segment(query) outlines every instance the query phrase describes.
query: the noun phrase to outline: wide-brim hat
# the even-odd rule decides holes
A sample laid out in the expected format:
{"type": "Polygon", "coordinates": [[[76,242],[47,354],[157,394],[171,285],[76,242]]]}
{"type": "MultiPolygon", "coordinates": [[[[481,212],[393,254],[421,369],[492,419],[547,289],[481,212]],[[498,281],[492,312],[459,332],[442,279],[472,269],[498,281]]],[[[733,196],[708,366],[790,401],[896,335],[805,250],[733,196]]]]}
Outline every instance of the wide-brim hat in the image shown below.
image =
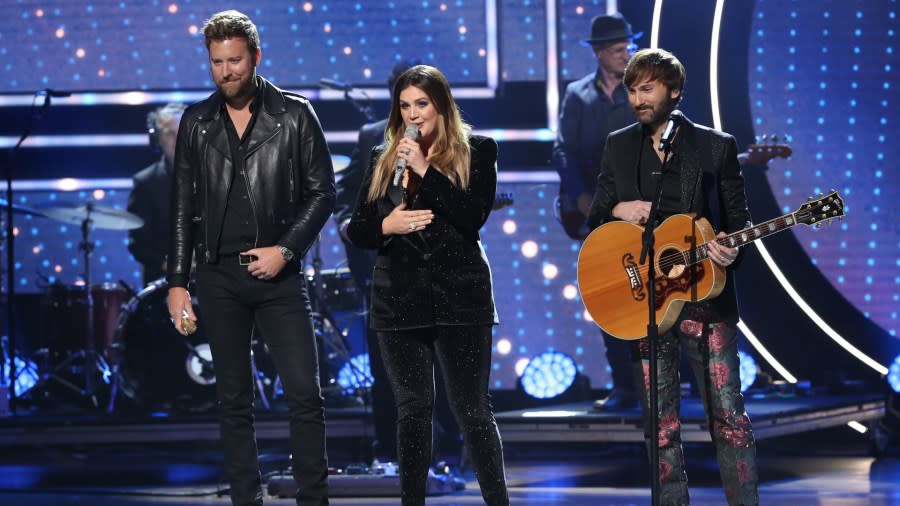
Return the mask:
{"type": "Polygon", "coordinates": [[[595,44],[609,41],[629,39],[633,40],[642,36],[642,32],[633,33],[631,26],[619,12],[611,15],[600,15],[593,18],[591,25],[591,38],[582,40],[582,45],[591,46],[595,44]]]}

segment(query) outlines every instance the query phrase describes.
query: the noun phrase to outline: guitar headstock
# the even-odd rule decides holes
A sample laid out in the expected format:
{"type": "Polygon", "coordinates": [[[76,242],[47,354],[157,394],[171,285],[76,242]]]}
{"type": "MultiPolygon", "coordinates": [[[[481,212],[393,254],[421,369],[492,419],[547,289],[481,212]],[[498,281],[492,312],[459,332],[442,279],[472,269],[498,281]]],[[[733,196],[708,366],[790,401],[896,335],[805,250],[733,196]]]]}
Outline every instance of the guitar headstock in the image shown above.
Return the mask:
{"type": "Polygon", "coordinates": [[[830,223],[835,217],[839,219],[844,216],[844,202],[841,196],[833,189],[828,195],[822,195],[814,201],[811,196],[806,203],[802,205],[794,214],[795,217],[798,222],[813,226],[818,226],[825,222],[830,223]]]}
{"type": "Polygon", "coordinates": [[[746,151],[738,155],[739,160],[742,165],[745,164],[764,165],[774,158],[786,158],[792,155],[792,148],[786,144],[752,144],[748,146],[746,151]]]}
{"type": "Polygon", "coordinates": [[[504,192],[502,193],[496,193],[494,203],[491,210],[497,210],[514,205],[513,192],[504,192]]]}

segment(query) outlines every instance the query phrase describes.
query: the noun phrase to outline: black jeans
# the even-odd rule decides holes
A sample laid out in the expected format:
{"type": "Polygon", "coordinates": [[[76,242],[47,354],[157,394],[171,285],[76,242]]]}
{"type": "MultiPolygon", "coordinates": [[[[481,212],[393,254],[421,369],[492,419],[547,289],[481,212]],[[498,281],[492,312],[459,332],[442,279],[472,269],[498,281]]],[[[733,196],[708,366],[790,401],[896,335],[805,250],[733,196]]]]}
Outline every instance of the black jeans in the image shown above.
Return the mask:
{"type": "Polygon", "coordinates": [[[234,256],[225,256],[216,264],[200,264],[197,270],[197,287],[203,326],[209,339],[215,373],[226,474],[230,482],[232,503],[236,506],[261,505],[263,494],[253,420],[254,384],[251,369],[251,334],[254,322],[262,333],[284,388],[290,419],[290,445],[293,473],[298,486],[297,505],[328,505],[328,467],[325,442],[324,405],[319,382],[316,344],[305,281],[297,264],[289,264],[275,279],[262,281],[251,276],[234,256]]]}
{"type": "Polygon", "coordinates": [[[439,360],[450,405],[461,431],[486,504],[493,506],[505,506],[509,504],[501,440],[493,414],[488,390],[491,360],[491,326],[452,326],[379,333],[379,344],[398,410],[397,438],[402,504],[406,506],[420,506],[425,504],[427,478],[432,452],[432,415],[435,401],[434,358],[439,360]]]}

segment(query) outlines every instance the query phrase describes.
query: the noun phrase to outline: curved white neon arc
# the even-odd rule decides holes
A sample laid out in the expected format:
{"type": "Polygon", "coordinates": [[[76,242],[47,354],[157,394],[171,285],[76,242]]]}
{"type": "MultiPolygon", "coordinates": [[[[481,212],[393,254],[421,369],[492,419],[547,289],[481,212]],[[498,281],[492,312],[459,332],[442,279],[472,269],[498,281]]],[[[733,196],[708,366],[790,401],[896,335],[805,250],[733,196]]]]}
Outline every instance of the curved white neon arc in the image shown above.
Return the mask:
{"type": "MultiPolygon", "coordinates": [[[[855,347],[832,328],[807,304],[787,279],[772,258],[763,244],[759,241],[755,241],[754,245],[758,250],[769,269],[790,297],[821,330],[839,345],[856,358],[871,368],[883,375],[887,375],[888,369],[855,347]]],[[[721,21],[725,0],[717,0],[714,15],[711,38],[710,55],[710,97],[714,127],[718,130],[723,131],[719,104],[718,87],[718,62],[719,40],[721,21]]],[[[757,341],[760,347],[763,345],[757,341]]],[[[771,361],[769,365],[775,365],[771,361]]],[[[757,348],[761,353],[761,349],[757,348]]]]}

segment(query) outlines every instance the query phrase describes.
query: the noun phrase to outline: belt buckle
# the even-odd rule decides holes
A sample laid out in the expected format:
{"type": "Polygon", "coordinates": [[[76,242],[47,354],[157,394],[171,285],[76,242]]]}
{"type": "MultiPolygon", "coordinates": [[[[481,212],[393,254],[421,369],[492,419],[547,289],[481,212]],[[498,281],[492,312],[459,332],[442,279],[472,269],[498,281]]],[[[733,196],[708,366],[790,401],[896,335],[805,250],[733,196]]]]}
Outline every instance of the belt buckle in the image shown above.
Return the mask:
{"type": "Polygon", "coordinates": [[[238,256],[239,260],[239,265],[244,266],[246,266],[253,262],[257,260],[257,257],[254,255],[243,255],[239,254],[238,256]]]}

